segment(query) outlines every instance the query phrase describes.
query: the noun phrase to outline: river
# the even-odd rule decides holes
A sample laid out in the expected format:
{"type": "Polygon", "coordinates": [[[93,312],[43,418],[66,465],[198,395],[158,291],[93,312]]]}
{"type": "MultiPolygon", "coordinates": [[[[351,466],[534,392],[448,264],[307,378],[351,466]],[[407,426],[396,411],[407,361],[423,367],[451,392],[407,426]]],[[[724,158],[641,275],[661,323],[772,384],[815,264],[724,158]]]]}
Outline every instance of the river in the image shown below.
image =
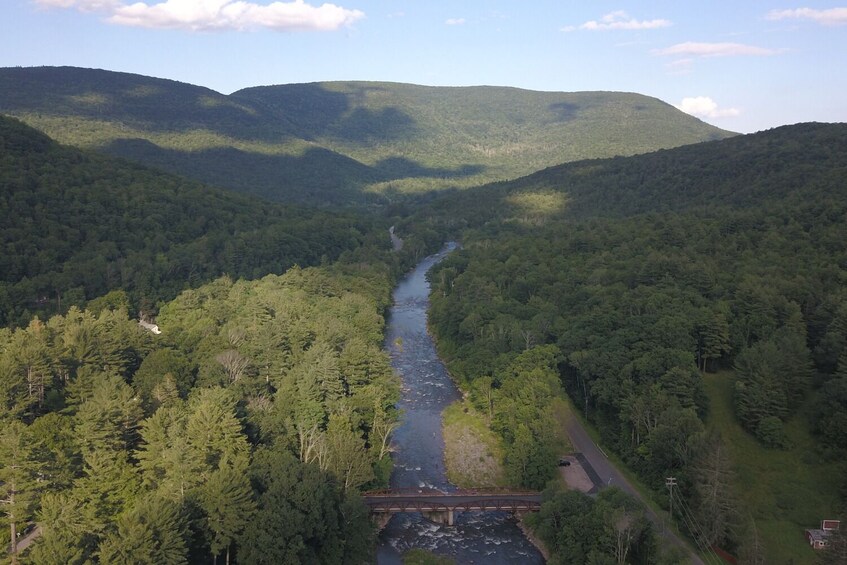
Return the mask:
{"type": "MultiPolygon", "coordinates": [[[[425,259],[399,283],[394,292],[394,304],[389,313],[385,346],[391,357],[392,366],[402,379],[402,395],[397,407],[402,411],[401,423],[393,436],[395,468],[391,478],[391,488],[434,488],[447,492],[457,489],[447,480],[443,464],[444,445],[441,430],[441,411],[461,396],[436,352],[434,343],[427,330],[427,318],[429,287],[426,277],[427,271],[457,247],[451,242],[438,253],[425,259]]],[[[545,562],[538,551],[525,537],[510,514],[501,512],[465,512],[457,514],[455,526],[440,525],[430,522],[417,513],[396,514],[380,534],[377,558],[378,564],[389,565],[401,563],[400,554],[412,548],[420,548],[450,557],[460,564],[541,564],[545,562]]]]}

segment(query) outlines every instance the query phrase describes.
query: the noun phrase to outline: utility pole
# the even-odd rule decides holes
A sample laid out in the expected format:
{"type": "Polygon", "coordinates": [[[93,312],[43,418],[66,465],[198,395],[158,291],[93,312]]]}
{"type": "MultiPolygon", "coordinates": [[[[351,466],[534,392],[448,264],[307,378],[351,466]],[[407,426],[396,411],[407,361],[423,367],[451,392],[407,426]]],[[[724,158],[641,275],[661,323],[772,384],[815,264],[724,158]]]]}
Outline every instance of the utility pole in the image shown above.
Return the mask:
{"type": "Polygon", "coordinates": [[[677,485],[675,477],[666,477],[666,485],[669,489],[670,511],[669,509],[671,520],[673,520],[673,487],[677,485]]]}

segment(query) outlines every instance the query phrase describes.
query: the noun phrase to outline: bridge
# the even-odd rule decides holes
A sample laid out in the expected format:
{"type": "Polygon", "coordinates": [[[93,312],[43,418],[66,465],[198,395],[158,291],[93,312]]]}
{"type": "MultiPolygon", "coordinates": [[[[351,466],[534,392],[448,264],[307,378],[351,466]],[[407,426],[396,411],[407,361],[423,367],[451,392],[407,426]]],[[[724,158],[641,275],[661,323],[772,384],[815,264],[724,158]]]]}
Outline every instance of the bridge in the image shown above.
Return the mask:
{"type": "Polygon", "coordinates": [[[528,511],[539,510],[541,503],[541,494],[534,491],[518,491],[499,489],[468,489],[445,492],[433,489],[392,489],[363,492],[362,498],[381,527],[385,525],[393,514],[404,512],[419,512],[432,521],[453,526],[455,513],[461,511],[505,511],[517,514],[528,511]]]}

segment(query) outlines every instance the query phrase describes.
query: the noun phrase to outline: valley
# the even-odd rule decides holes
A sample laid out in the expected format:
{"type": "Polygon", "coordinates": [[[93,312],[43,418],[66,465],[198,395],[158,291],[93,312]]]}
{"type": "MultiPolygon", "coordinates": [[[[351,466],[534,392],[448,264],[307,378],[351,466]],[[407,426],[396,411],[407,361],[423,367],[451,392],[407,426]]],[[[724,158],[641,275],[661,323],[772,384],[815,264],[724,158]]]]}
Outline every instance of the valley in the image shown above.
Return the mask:
{"type": "Polygon", "coordinates": [[[501,563],[542,559],[508,517],[469,517],[462,536],[409,514],[379,534],[360,493],[394,486],[453,488],[445,475],[441,410],[448,406],[449,441],[470,441],[476,451],[457,477],[542,493],[542,509],[523,520],[554,563],[684,563],[690,560],[650,517],[673,515],[676,530],[704,563],[718,563],[722,552],[745,564],[840,563],[847,536],[834,532],[829,550],[812,551],[803,532],[847,512],[847,124],[803,123],[740,136],[708,125],[652,97],[618,92],[539,92],[501,87],[438,87],[354,81],[252,87],[224,95],[202,87],[144,76],[70,67],[0,68],[0,497],[4,544],[35,523],[44,533],[18,556],[30,563],[330,563],[469,561],[501,563]],[[564,452],[586,444],[586,436],[563,437],[562,404],[572,405],[632,488],[604,488],[592,495],[566,489],[556,464],[564,452]],[[449,240],[461,245],[435,256],[449,240]]]}

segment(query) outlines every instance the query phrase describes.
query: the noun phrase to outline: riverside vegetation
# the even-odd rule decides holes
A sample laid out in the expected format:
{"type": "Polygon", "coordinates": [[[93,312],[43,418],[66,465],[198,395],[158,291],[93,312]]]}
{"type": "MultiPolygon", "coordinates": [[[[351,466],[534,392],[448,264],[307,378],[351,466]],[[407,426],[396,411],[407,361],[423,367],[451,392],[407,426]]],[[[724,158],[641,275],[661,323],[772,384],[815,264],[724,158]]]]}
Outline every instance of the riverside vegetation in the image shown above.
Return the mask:
{"type": "MultiPolygon", "coordinates": [[[[572,159],[629,154],[727,136],[646,97],[585,94],[575,97],[502,89],[431,89],[401,85],[343,83],[250,89],[229,97],[181,83],[99,71],[45,68],[0,71],[0,107],[85,150],[64,147],[15,120],[0,118],[0,263],[0,403],[0,493],[6,536],[37,519],[44,533],[20,559],[39,563],[136,562],[353,563],[371,559],[373,536],[357,491],[387,483],[397,386],[381,347],[384,314],[396,276],[447,238],[460,238],[464,246],[433,270],[431,323],[442,354],[479,418],[499,438],[505,482],[543,489],[556,470],[555,403],[565,393],[662,504],[665,476],[676,476],[688,516],[680,522],[701,543],[721,545],[747,563],[813,562],[801,532],[825,517],[843,516],[847,409],[847,310],[845,306],[847,131],[844,125],[805,124],[635,156],[585,160],[549,168],[517,180],[444,193],[443,189],[505,179],[572,159]],[[121,155],[246,192],[289,202],[359,206],[355,212],[274,204],[94,153],[90,150],[121,155]],[[133,320],[137,311],[155,317],[163,333],[153,336],[133,320]],[[391,254],[386,233],[393,224],[404,239],[403,251],[391,254]],[[613,123],[630,120],[631,135],[611,143],[613,123]],[[517,114],[479,110],[480,100],[494,108],[519,107],[517,114]],[[460,134],[445,126],[461,116],[460,134]]],[[[533,526],[558,560],[651,563],[661,561],[651,529],[631,500],[612,490],[594,500],[552,489],[533,526]],[[588,541],[578,534],[586,528],[603,533],[588,541]]],[[[834,564],[844,557],[844,538],[819,557],[834,564]]]]}

